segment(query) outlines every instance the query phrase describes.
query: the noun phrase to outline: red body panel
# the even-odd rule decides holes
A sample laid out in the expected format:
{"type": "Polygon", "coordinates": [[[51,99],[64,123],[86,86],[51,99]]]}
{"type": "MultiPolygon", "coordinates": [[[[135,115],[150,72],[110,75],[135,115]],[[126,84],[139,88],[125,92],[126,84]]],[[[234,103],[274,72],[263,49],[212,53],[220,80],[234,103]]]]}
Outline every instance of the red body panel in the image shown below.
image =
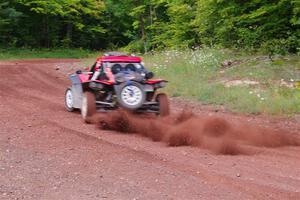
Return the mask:
{"type": "MultiPolygon", "coordinates": [[[[99,65],[98,67],[102,64],[99,63],[106,62],[117,62],[134,63],[138,63],[142,62],[142,58],[138,57],[128,56],[102,56],[104,57],[97,58],[96,62],[100,64],[99,65]]],[[[90,77],[92,76],[88,74],[80,74],[79,77],[81,83],[90,82],[91,82],[90,77]]],[[[159,79],[155,79],[153,80],[147,80],[146,79],[145,84],[155,84],[166,80],[159,79]]],[[[101,80],[94,80],[94,82],[97,82],[102,83],[108,85],[112,85],[115,83],[111,81],[101,80]]],[[[98,70],[100,69],[96,69],[98,70]]]]}
{"type": "Polygon", "coordinates": [[[152,80],[148,80],[144,82],[147,84],[155,84],[166,80],[158,79],[154,79],[152,80]]]}
{"type": "Polygon", "coordinates": [[[114,83],[110,81],[100,80],[95,80],[94,82],[102,83],[108,85],[113,85],[114,83]]]}
{"type": "Polygon", "coordinates": [[[91,75],[87,74],[79,74],[79,78],[81,83],[91,82],[95,82],[102,83],[108,85],[112,85],[113,83],[114,82],[102,80],[97,80],[91,81],[90,78],[91,75]]]}
{"type": "Polygon", "coordinates": [[[143,60],[139,57],[125,56],[104,56],[106,57],[97,58],[97,62],[125,62],[132,63],[130,62],[137,63],[138,63],[142,61],[143,60]]]}
{"type": "Polygon", "coordinates": [[[86,82],[88,82],[90,78],[91,75],[87,74],[79,74],[79,78],[81,82],[81,83],[86,82]]]}

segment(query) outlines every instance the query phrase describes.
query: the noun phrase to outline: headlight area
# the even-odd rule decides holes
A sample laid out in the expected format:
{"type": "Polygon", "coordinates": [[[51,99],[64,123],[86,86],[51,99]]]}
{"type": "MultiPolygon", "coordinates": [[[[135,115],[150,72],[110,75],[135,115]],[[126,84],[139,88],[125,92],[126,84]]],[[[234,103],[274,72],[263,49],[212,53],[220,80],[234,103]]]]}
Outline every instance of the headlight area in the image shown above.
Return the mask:
{"type": "Polygon", "coordinates": [[[157,88],[161,88],[166,87],[167,82],[166,81],[162,81],[160,82],[155,84],[154,87],[157,88]]]}
{"type": "Polygon", "coordinates": [[[150,85],[146,84],[148,85],[144,85],[144,91],[147,92],[153,92],[154,90],[155,85],[154,87],[154,85],[150,85]]]}

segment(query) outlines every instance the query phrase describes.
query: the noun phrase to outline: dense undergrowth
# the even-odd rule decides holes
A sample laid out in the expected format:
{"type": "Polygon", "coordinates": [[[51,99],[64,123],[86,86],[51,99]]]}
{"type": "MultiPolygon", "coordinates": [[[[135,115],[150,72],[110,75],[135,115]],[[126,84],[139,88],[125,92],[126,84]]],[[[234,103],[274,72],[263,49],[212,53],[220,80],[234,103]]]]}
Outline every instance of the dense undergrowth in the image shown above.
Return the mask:
{"type": "Polygon", "coordinates": [[[122,0],[3,0],[0,3],[0,46],[5,47],[50,48],[110,49],[123,47],[130,52],[147,52],[153,50],[201,47],[203,46],[246,49],[254,51],[263,50],[267,54],[278,54],[299,53],[300,39],[300,0],[249,0],[245,1],[231,0],[122,0]]]}

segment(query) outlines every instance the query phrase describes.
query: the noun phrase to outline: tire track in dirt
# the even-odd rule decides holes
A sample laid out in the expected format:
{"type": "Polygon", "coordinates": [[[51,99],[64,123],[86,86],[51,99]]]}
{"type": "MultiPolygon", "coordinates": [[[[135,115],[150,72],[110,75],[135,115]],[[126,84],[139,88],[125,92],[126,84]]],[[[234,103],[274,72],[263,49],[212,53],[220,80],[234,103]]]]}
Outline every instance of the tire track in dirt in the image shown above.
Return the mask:
{"type": "Polygon", "coordinates": [[[193,177],[197,177],[203,182],[205,182],[210,185],[216,185],[221,184],[225,187],[235,191],[243,192],[243,194],[251,196],[255,199],[265,198],[265,195],[256,192],[260,190],[264,190],[264,194],[267,190],[267,192],[276,196],[276,198],[285,199],[297,199],[299,193],[294,193],[289,190],[282,189],[279,191],[270,186],[262,184],[252,183],[242,180],[237,180],[233,177],[229,177],[219,174],[215,174],[212,176],[210,171],[205,169],[206,168],[201,168],[201,173],[197,173],[191,170],[193,166],[187,164],[183,165],[175,162],[166,162],[161,158],[153,156],[151,153],[144,151],[143,152],[135,150],[119,144],[110,143],[110,142],[103,140],[98,137],[83,133],[74,129],[68,128],[56,122],[48,122],[51,124],[62,129],[64,133],[73,134],[82,138],[89,141],[98,142],[99,145],[107,145],[112,147],[112,149],[118,149],[124,153],[125,152],[132,153],[137,159],[142,160],[147,163],[154,163],[159,166],[169,169],[166,171],[174,171],[193,177]],[[245,182],[248,186],[246,189],[244,186],[245,182]]]}

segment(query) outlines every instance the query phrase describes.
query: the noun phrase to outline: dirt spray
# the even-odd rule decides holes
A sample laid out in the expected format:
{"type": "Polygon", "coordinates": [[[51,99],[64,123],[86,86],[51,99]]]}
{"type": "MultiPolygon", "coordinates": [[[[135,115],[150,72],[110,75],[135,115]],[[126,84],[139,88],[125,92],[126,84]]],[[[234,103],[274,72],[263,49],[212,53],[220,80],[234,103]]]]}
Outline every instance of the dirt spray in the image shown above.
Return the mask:
{"type": "Polygon", "coordinates": [[[210,150],[217,154],[237,155],[240,154],[250,154],[254,152],[248,149],[252,146],[257,147],[270,147],[293,146],[300,146],[300,139],[297,137],[285,131],[281,131],[264,128],[255,127],[250,124],[234,122],[230,122],[223,118],[219,117],[215,117],[196,115],[191,112],[183,112],[177,115],[173,115],[169,117],[162,118],[145,115],[134,115],[123,110],[113,112],[104,114],[97,114],[93,117],[92,122],[97,124],[101,129],[119,131],[117,132],[139,134],[143,136],[151,138],[154,141],[161,141],[170,146],[194,146],[210,150]]]}

